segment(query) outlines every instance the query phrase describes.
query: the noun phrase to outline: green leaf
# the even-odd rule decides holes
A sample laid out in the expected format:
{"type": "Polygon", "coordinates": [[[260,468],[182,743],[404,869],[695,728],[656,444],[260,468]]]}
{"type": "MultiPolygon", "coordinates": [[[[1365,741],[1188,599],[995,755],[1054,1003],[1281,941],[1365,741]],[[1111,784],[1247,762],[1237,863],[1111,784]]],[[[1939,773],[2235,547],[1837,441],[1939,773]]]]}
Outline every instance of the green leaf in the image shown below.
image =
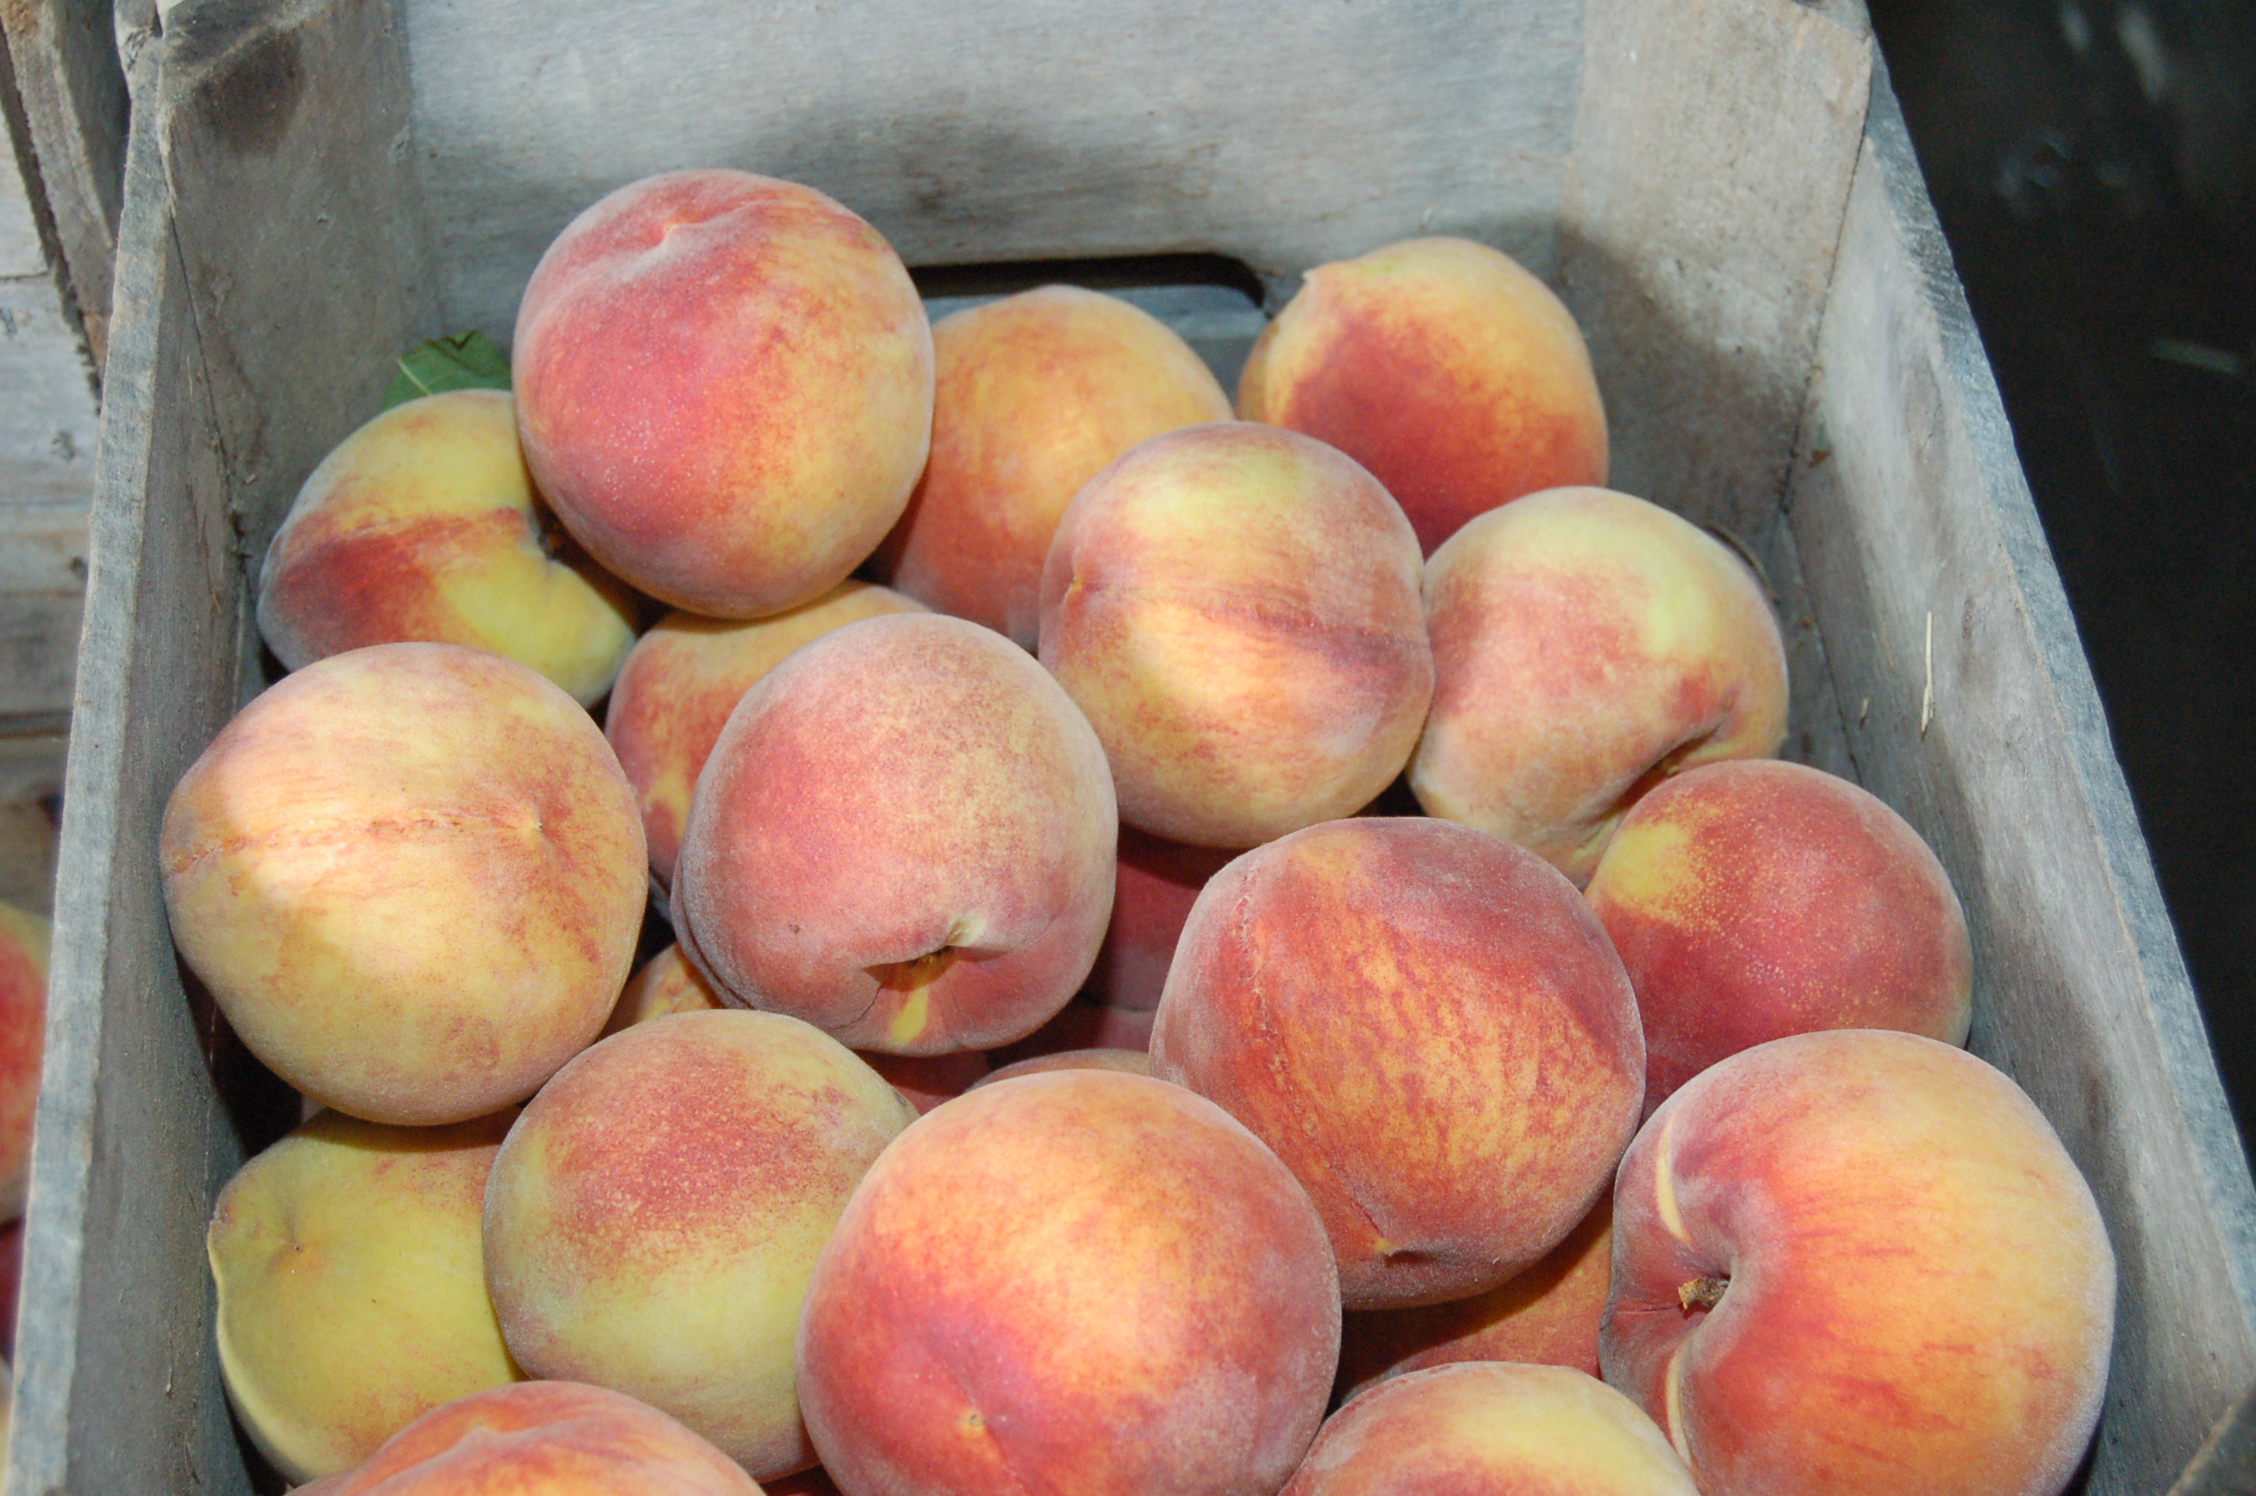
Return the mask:
{"type": "Polygon", "coordinates": [[[472,330],[427,341],[397,361],[398,372],[383,396],[382,408],[387,410],[406,401],[441,392],[460,389],[511,389],[511,374],[507,357],[482,332],[472,330]]]}

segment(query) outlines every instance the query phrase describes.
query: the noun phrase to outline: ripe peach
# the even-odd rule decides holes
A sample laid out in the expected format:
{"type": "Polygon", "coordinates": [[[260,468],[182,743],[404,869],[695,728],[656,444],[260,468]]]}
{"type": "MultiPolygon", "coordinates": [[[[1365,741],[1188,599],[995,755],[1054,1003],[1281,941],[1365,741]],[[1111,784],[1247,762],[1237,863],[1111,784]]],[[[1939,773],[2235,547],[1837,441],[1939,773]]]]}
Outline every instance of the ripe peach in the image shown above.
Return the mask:
{"type": "Polygon", "coordinates": [[[1227,849],[1196,847],[1167,841],[1124,825],[1121,830],[1113,912],[1088,988],[1092,996],[1117,1007],[1156,1009],[1183,925],[1201,888],[1235,853],[1227,849]]]}
{"type": "Polygon", "coordinates": [[[615,1496],[624,1490],[662,1492],[669,1496],[761,1496],[761,1491],[736,1463],[672,1419],[615,1391],[567,1382],[531,1381],[463,1398],[423,1415],[350,1473],[300,1488],[299,1496],[615,1496]]]}
{"type": "Polygon", "coordinates": [[[1219,1491],[1275,1491],[1318,1428],[1336,1360],[1340,1301],[1322,1226],[1289,1172],[1243,1127],[1193,1093],[1140,1076],[1076,1069],[1021,1077],[974,1090],[918,1120],[871,1168],[817,1265],[798,1342],[802,1407],[824,1466],[846,1492],[1069,1491],[1088,1496],[1176,1496],[1219,1491]]]}
{"type": "Polygon", "coordinates": [[[1971,1017],[1971,950],[1964,916],[1946,873],[1919,835],[1879,799],[1845,780],[1802,765],[1749,759],[1695,768],[1651,790],[1622,820],[1590,880],[1587,897],[1621,955],[1638,997],[1647,1045],[1647,1114],[1693,1074],[1731,1053],[1789,1034],[1829,1028],[1892,1028],[1961,1045],[1971,1017]]]}
{"type": "Polygon", "coordinates": [[[361,1463],[409,1422],[444,1403],[519,1379],[487,1295],[481,1256],[481,1210],[489,1169],[514,1116],[511,1111],[448,1127],[403,1129],[322,1111],[244,1165],[219,1194],[206,1241],[217,1297],[216,1344],[228,1397],[254,1444],[293,1483],[343,1472],[361,1463]]]}
{"type": "Polygon", "coordinates": [[[1427,556],[1472,517],[1529,493],[1556,487],[1605,484],[1609,467],[1606,418],[1582,335],[1565,307],[1539,279],[1495,249],[1461,238],[1437,237],[1392,244],[1362,257],[1318,266],[1257,342],[1240,379],[1236,404],[1241,418],[1289,427],[1334,445],[1367,468],[1402,505],[1427,556]]]}
{"type": "Polygon", "coordinates": [[[1351,1313],[1344,1317],[1340,1384],[1350,1396],[1377,1380],[1431,1367],[1472,1360],[1563,1366],[1596,1377],[1599,1373],[1598,1337],[1610,1283],[1612,1200],[1608,1191],[1574,1231],[1541,1260],[1484,1294],[1429,1306],[1351,1313]]]}
{"type": "Polygon", "coordinates": [[[0,901],[0,1221],[19,1217],[25,1204],[34,1123],[43,1065],[47,974],[50,955],[50,926],[44,918],[0,901]]]}
{"type": "Polygon", "coordinates": [[[1355,1397],[1328,1421],[1281,1496],[1389,1496],[1409,1492],[1541,1493],[1545,1496],[1700,1496],[1689,1471],[1650,1418],[1619,1393],[1585,1373],[1553,1366],[1471,1362],[1424,1370],[1380,1384],[1355,1397]]]}
{"type": "Polygon", "coordinates": [[[798,647],[844,624],[887,613],[921,611],[921,605],[885,588],[850,579],[813,602],[752,623],[717,620],[676,612],[639,638],[621,667],[607,707],[604,731],[636,792],[649,846],[651,870],[661,888],[671,885],[694,786],[731,710],[753,684],[798,647]]]}
{"type": "Polygon", "coordinates": [[[877,1073],[808,1024],[776,1014],[720,1011],[669,1015],[605,1039],[565,1066],[528,1106],[497,1157],[485,1196],[485,1260],[493,1302],[512,1353],[531,1374],[603,1385],[644,1400],[716,1444],[760,1479],[801,1469],[813,1460],[799,1416],[792,1366],[793,1338],[814,1259],[868,1165],[916,1114],[877,1073]]]}
{"type": "Polygon", "coordinates": [[[1602,929],[1567,880],[1526,850],[1454,823],[1414,818],[1357,818],[1306,829],[1240,857],[1210,881],[1188,920],[1150,1043],[1154,1074],[1212,1098],[1271,1145],[1307,1188],[1331,1236],[1349,1309],[1396,1307],[1460,1298],[1492,1288],[1552,1250],[1591,1210],[1637,1124],[1645,1063],[1630,985],[1602,929]]]}
{"type": "Polygon", "coordinates": [[[1230,399],[1197,354],[1165,324],[1122,299],[1069,285],[1049,285],[956,312],[933,326],[937,376],[931,455],[904,516],[878,552],[879,575],[937,610],[985,624],[1032,650],[1037,642],[1042,567],[1060,517],[1077,492],[1114,458],[1145,439],[1191,425],[1231,419],[1230,399]]]}
{"type": "Polygon", "coordinates": [[[1060,525],[1044,570],[1040,657],[1089,717],[1110,758],[1124,821],[1157,836],[1204,846],[1243,848],[1358,810],[1398,774],[1415,742],[1432,689],[1432,662],[1419,607],[1417,542],[1399,508],[1370,475],[1335,451],[1299,434],[1244,422],[1192,427],[1144,442],[1111,464],[1074,499],[1060,525]]]}
{"type": "Polygon", "coordinates": [[[1941,1496],[2053,1496],[2073,1474],[2098,1417],[2111,1344],[2116,1270],[2092,1192],[2041,1114],[2009,1078],[1962,1050],[1924,1037],[1877,1029],[1791,1035],[1738,1053],[1693,1077],[1651,1116],[1624,1159],[1617,1184],[1613,1286],[1600,1343],[1605,1377],[1661,1423],[1708,1496],[1918,1492],[1941,1496]]]}
{"type": "Polygon", "coordinates": [[[1410,767],[1411,786],[1428,814],[1468,823],[1532,848],[1579,884],[1586,883],[1618,820],[1647,788],[1675,772],[1718,759],[1772,756],[1786,733],[1787,682],[1782,640],[1770,607],[1751,571],[1721,543],[1657,505],[1602,489],[1576,488],[1533,494],[1466,524],[1428,563],[1425,596],[1437,676],[1432,709],[1410,767]]]}
{"type": "Polygon", "coordinates": [[[714,617],[763,617],[822,595],[870,553],[896,521],[927,458],[933,399],[932,334],[917,292],[893,249],[866,222],[815,189],[742,172],[716,169],[665,173],[620,188],[581,213],[544,252],[521,301],[513,345],[520,434],[532,475],[566,526],[604,566],[668,604],[714,617]]]}
{"type": "Polygon", "coordinates": [[[467,1120],[524,1099],[600,1031],[630,970],[647,896],[646,851],[630,787],[587,711],[529,667],[462,646],[411,643],[373,646],[317,662],[281,680],[240,711],[176,785],[167,808],[160,843],[164,895],[176,944],[251,1052],[314,1100],[368,1120],[421,1125],[467,1120]]]}
{"type": "Polygon", "coordinates": [[[1032,1032],[1067,1002],[1092,965],[1111,903],[1118,818],[1102,747],[1073,702],[1035,661],[994,631],[944,615],[904,614],[855,622],[807,645],[769,673],[738,705],[702,773],[678,868],[673,911],[681,946],[729,1002],[802,1016],[854,1047],[923,1055],[1003,1044],[1032,1032]]]}
{"type": "Polygon", "coordinates": [[[328,454],[307,479],[268,549],[260,572],[257,617],[262,636],[290,670],[363,645],[412,641],[454,643],[496,652],[532,667],[587,706],[604,696],[635,638],[635,601],[628,588],[579,551],[534,492],[517,438],[514,400],[501,390],[455,390],[404,403],[368,421],[328,454]]]}

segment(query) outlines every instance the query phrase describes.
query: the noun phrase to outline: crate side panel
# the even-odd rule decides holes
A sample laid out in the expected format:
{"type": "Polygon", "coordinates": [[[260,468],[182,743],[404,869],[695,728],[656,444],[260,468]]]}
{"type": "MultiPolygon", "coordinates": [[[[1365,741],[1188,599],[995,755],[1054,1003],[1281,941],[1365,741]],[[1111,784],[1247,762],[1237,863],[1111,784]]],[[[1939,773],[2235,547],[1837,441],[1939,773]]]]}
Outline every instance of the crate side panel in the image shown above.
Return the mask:
{"type": "Polygon", "coordinates": [[[1795,0],[1590,1],[1582,100],[1565,183],[1558,245],[1561,292],[1585,329],[1610,420],[1611,484],[1754,543],[1765,532],[1780,503],[1870,91],[1870,27],[1855,0],[1806,5],[1795,0]]]}
{"type": "Polygon", "coordinates": [[[1818,375],[1790,502],[1860,778],[1926,835],[1958,886],[1976,936],[1977,998],[1972,1048],[2014,1076],[2050,1118],[2099,1196],[2119,1262],[2117,1334],[2105,1415],[2088,1489],[2097,1496],[2139,1496],[2168,1487],[2219,1412],[2256,1372],[2256,1198],[2082,654],[1989,374],[1891,97],[1879,87],[1821,336],[1818,375]]]}
{"type": "Polygon", "coordinates": [[[166,39],[167,171],[177,207],[179,239],[245,555],[252,570],[308,472],[344,435],[375,415],[397,356],[438,329],[431,315],[428,260],[411,164],[404,38],[391,0],[297,0],[278,6],[207,0],[174,11],[166,39]]]}
{"type": "Polygon", "coordinates": [[[28,155],[36,161],[42,195],[77,314],[98,364],[106,355],[127,127],[127,90],[118,57],[111,6],[86,0],[18,0],[0,7],[0,21],[26,125],[28,155]]]}
{"type": "Polygon", "coordinates": [[[900,2],[839,8],[816,0],[761,0],[734,7],[685,7],[660,0],[565,0],[523,17],[479,0],[408,0],[418,148],[450,325],[479,326],[506,346],[518,297],[541,251],[571,217],[610,189],[659,170],[725,165],[801,181],[827,191],[873,222],[912,265],[1201,251],[1238,256],[1265,273],[1288,274],[1416,232],[1463,233],[1493,243],[1548,274],[1561,164],[1571,128],[1581,53],[1579,2],[1410,0],[1384,5],[1217,7],[1194,0],[996,0],[975,12],[900,2]]]}

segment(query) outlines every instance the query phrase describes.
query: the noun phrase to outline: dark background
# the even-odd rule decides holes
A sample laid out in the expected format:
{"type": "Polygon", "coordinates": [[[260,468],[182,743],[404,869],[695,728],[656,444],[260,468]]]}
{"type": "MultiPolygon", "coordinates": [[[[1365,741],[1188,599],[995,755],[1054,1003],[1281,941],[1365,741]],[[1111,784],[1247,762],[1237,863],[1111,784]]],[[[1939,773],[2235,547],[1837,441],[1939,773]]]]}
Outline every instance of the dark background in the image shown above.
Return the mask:
{"type": "Polygon", "coordinates": [[[2250,735],[2256,700],[2256,84],[2256,0],[1869,0],[1874,26],[2006,409],[2080,631],[2244,1139],[2256,1135],[2256,784],[2250,735]]]}

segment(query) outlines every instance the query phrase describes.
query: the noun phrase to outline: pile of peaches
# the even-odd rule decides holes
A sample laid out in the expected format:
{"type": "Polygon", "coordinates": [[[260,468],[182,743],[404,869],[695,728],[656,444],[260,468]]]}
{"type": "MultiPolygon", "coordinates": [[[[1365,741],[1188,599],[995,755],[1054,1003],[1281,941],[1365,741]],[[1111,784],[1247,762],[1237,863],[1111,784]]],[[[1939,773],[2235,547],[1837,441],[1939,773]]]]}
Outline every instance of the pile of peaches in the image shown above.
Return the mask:
{"type": "Polygon", "coordinates": [[[930,321],[900,260],[861,218],[807,187],[718,169],[652,177],[596,202],[546,251],[519,308],[511,390],[454,390],[399,404],[351,435],[309,478],[262,566],[258,621],[288,674],[245,707],[177,785],[162,826],[162,880],[177,946],[250,1049],[318,1109],[222,1192],[209,1235],[221,1364],[242,1428],[287,1479],[337,1492],[1354,1493],[2055,1493],[2095,1427],[2112,1336],[2113,1259],[2092,1195],[2045,1120],[2008,1078],[1966,1053],[1972,960],[1945,871],[1907,824],[1859,787],[1783,761],[1785,656],[1763,585],[1726,544],[1657,506],[1607,489],[1606,416],[1574,321],[1538,279],[1487,247],[1427,238],[1315,269],[1255,346],[1233,402],[1180,337],[1120,298],[1049,286],[930,321]]]}

